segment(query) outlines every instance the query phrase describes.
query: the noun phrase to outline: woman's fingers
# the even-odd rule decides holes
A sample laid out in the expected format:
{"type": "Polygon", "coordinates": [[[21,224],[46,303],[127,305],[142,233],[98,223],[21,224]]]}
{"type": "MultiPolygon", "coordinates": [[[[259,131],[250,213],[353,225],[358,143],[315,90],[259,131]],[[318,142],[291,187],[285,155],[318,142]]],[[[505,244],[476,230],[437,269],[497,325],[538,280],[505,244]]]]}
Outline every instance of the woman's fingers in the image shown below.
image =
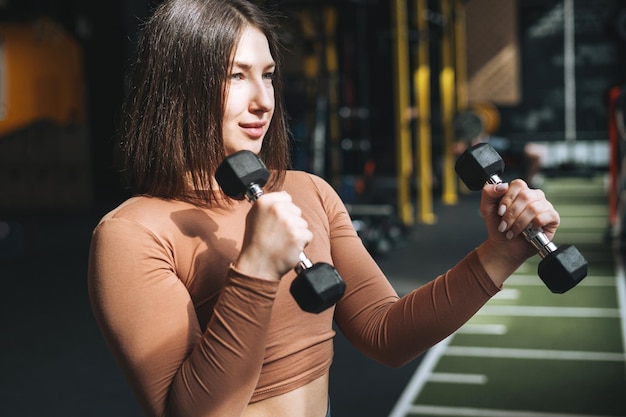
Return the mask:
{"type": "Polygon", "coordinates": [[[542,190],[528,188],[525,182],[521,180],[515,180],[511,182],[507,191],[501,198],[498,204],[497,212],[500,216],[500,221],[498,225],[498,231],[505,234],[507,239],[511,239],[523,232],[526,229],[530,227],[539,227],[544,228],[547,233],[553,234],[559,224],[560,220],[558,214],[551,203],[547,200],[542,190]]]}
{"type": "Polygon", "coordinates": [[[250,211],[246,220],[246,229],[241,252],[237,263],[245,264],[248,270],[253,269],[261,276],[269,276],[275,279],[279,278],[298,263],[300,259],[300,254],[313,237],[306,221],[302,216],[302,210],[294,204],[288,193],[284,192],[267,193],[257,199],[250,211]]]}

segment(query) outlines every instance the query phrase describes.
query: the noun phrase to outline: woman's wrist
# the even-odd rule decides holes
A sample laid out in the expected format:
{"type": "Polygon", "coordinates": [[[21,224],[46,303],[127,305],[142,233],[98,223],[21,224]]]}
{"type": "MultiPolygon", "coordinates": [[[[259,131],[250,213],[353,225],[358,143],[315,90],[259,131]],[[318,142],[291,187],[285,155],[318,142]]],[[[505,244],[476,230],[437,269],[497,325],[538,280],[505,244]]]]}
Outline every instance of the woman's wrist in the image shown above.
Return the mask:
{"type": "Polygon", "coordinates": [[[519,259],[519,256],[515,256],[511,251],[506,249],[506,246],[494,244],[494,242],[487,240],[479,246],[476,250],[477,255],[484,269],[496,286],[501,287],[506,279],[516,271],[521,266],[524,261],[519,259]]]}
{"type": "Polygon", "coordinates": [[[276,267],[272,264],[264,261],[265,258],[261,256],[246,256],[242,254],[237,259],[232,266],[238,271],[246,275],[272,281],[277,281],[281,279],[281,275],[276,271],[276,267]]]}

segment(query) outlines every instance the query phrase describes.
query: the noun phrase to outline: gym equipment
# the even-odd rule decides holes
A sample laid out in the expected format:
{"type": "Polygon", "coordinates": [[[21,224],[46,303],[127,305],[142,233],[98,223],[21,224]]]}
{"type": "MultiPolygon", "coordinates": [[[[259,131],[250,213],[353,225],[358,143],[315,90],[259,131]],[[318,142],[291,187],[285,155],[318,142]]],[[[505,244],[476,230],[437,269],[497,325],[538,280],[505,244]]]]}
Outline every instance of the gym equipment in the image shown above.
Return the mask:
{"type": "MultiPolygon", "coordinates": [[[[320,313],[333,305],[343,296],[346,287],[344,282],[335,269],[329,264],[321,262],[315,264],[301,251],[299,264],[294,268],[298,275],[290,287],[290,292],[302,310],[312,313],[320,313]]],[[[215,175],[217,181],[225,194],[232,198],[240,200],[245,198],[253,204],[263,193],[263,188],[269,177],[269,173],[265,165],[253,152],[243,150],[227,156],[217,169],[215,175]]]]}
{"type": "Polygon", "coordinates": [[[85,65],[83,43],[71,34],[57,21],[48,17],[14,20],[5,18],[0,20],[0,189],[0,212],[83,210],[94,206],[96,190],[93,183],[95,169],[91,147],[92,138],[87,107],[85,65]]]}
{"type": "MultiPolygon", "coordinates": [[[[563,293],[574,287],[587,275],[588,263],[575,246],[567,245],[558,248],[554,243],[550,241],[541,228],[527,228],[523,233],[524,237],[536,248],[542,258],[538,267],[538,275],[550,290],[554,293],[563,293]]],[[[480,143],[466,150],[456,161],[455,170],[461,179],[469,189],[474,191],[481,190],[485,183],[496,184],[503,182],[500,177],[504,171],[504,163],[501,157],[495,149],[487,143],[480,143]]]]}

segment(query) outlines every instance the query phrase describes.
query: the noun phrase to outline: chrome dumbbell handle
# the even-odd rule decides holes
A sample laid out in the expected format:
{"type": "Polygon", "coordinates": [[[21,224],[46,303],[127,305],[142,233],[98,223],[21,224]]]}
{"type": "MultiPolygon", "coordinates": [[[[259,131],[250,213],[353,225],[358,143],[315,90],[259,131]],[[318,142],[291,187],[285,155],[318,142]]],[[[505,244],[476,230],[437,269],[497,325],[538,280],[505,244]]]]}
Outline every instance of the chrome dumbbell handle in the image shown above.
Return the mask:
{"type": "Polygon", "coordinates": [[[300,252],[300,260],[299,264],[295,267],[295,269],[298,274],[303,270],[310,269],[313,265],[312,261],[303,253],[305,252],[300,252]]]}
{"type": "Polygon", "coordinates": [[[263,189],[261,185],[254,183],[252,183],[248,188],[246,191],[246,196],[248,200],[252,203],[255,203],[257,199],[263,195],[263,189]]]}

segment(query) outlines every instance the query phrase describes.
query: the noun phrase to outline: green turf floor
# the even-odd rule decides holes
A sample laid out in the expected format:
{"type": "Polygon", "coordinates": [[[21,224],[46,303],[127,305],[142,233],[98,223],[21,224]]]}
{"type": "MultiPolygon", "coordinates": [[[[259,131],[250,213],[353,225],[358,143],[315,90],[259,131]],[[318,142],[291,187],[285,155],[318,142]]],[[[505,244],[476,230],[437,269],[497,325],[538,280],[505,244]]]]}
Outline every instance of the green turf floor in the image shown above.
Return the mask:
{"type": "Polygon", "coordinates": [[[554,240],[557,245],[574,244],[589,262],[588,275],[579,285],[564,294],[552,294],[537,276],[537,266],[541,258],[537,255],[523,265],[506,283],[504,289],[458,332],[429,351],[392,413],[392,417],[418,416],[547,417],[602,416],[626,417],[626,363],[624,328],[623,279],[617,252],[607,238],[608,214],[605,180],[603,175],[590,178],[550,178],[542,188],[561,216],[561,225],[554,240]]]}

